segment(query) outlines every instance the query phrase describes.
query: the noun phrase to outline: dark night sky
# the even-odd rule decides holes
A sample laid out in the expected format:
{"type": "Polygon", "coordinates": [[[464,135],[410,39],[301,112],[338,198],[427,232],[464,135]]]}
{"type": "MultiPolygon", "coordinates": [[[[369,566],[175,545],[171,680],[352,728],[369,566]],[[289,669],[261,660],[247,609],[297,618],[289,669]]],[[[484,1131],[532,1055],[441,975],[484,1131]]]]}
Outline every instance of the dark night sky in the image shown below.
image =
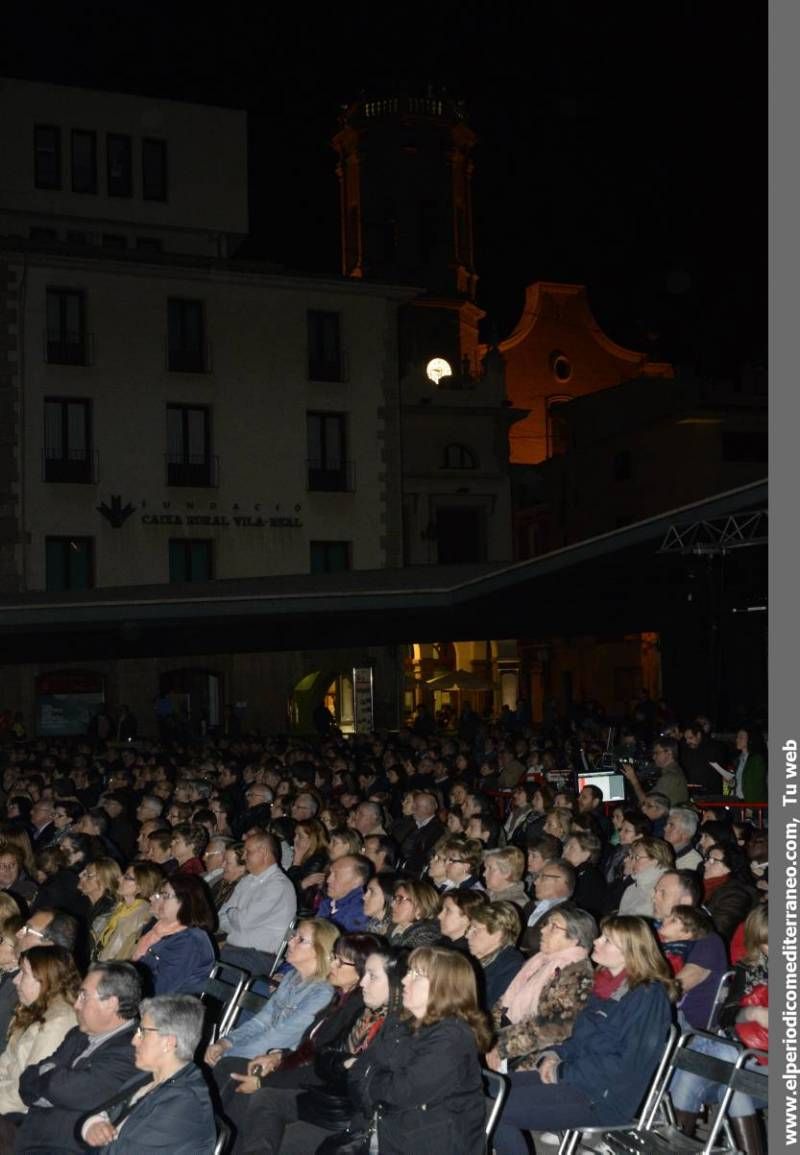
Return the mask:
{"type": "Polygon", "coordinates": [[[46,4],[33,1],[18,8],[0,53],[0,70],[7,75],[245,107],[250,111],[252,252],[296,268],[338,272],[338,198],[330,140],[340,105],[359,93],[436,83],[466,101],[470,122],[480,136],[474,189],[480,301],[504,336],[517,319],[526,283],[539,279],[585,282],[596,317],[612,338],[720,376],[765,361],[767,244],[766,9],[757,4],[732,8],[715,0],[652,0],[606,4],[529,0],[438,0],[338,5],[201,5],[95,2],[46,4]]]}

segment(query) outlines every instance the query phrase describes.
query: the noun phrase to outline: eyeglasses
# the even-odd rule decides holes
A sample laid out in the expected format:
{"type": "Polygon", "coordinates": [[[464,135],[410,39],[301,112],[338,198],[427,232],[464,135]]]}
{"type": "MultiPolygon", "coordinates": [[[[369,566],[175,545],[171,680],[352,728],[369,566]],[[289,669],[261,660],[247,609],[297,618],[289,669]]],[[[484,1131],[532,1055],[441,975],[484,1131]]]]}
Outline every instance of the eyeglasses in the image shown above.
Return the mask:
{"type": "Polygon", "coordinates": [[[314,945],[313,937],[303,935],[296,933],[290,937],[290,941],[294,941],[304,945],[314,945]]]}
{"type": "Polygon", "coordinates": [[[537,880],[543,880],[547,879],[552,880],[559,880],[563,877],[561,874],[557,875],[551,873],[549,874],[545,873],[541,873],[537,876],[537,880]]]}
{"type": "Polygon", "coordinates": [[[634,861],[641,861],[646,860],[650,857],[646,854],[630,854],[629,857],[634,861]]]}
{"type": "Polygon", "coordinates": [[[345,959],[337,955],[333,955],[331,961],[332,965],[334,963],[341,966],[350,966],[355,967],[356,964],[350,960],[345,959]]]}
{"type": "Polygon", "coordinates": [[[449,864],[466,864],[466,860],[458,859],[459,858],[448,857],[445,861],[449,864]]]}
{"type": "Polygon", "coordinates": [[[102,996],[96,991],[88,991],[82,987],[78,992],[76,1000],[77,1002],[82,1003],[86,1002],[90,997],[94,997],[99,1001],[106,1001],[104,1000],[111,996],[102,996]]]}
{"type": "Polygon", "coordinates": [[[707,863],[711,863],[724,864],[724,859],[717,857],[713,857],[709,854],[705,854],[701,856],[707,863]]]}
{"type": "Polygon", "coordinates": [[[152,897],[161,900],[167,900],[174,899],[177,897],[174,892],[158,891],[153,893],[152,897]]]}
{"type": "Polygon", "coordinates": [[[122,876],[122,880],[131,881],[136,881],[135,874],[127,873],[122,876]]]}
{"type": "Polygon", "coordinates": [[[428,978],[428,976],[422,972],[419,971],[414,968],[409,968],[406,973],[407,973],[407,977],[414,981],[421,978],[428,978]]]}
{"type": "Polygon", "coordinates": [[[411,900],[408,896],[396,895],[392,899],[392,904],[397,904],[405,902],[410,902],[411,900]]]}
{"type": "Polygon", "coordinates": [[[150,1027],[146,1027],[139,1025],[134,1032],[134,1038],[141,1038],[144,1034],[149,1032],[158,1034],[159,1032],[158,1028],[150,1027]]]}
{"type": "Polygon", "coordinates": [[[26,935],[30,935],[42,940],[47,937],[45,932],[26,924],[22,927],[18,933],[19,937],[26,935]]]}

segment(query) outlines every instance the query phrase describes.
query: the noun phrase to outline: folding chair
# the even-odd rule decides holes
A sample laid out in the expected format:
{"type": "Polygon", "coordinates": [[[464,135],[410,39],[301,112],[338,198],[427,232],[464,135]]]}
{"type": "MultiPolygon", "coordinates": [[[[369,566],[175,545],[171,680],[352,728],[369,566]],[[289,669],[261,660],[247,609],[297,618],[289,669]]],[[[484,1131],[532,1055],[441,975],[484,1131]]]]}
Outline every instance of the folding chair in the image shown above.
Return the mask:
{"type": "Polygon", "coordinates": [[[487,1095],[486,1106],[485,1139],[487,1152],[491,1152],[491,1141],[494,1130],[508,1094],[509,1088],[508,1080],[497,1072],[485,1069],[482,1073],[485,1085],[485,1090],[487,1095]]]}
{"type": "Polygon", "coordinates": [[[251,1015],[256,1015],[263,1007],[273,992],[262,994],[254,990],[254,986],[258,983],[266,981],[264,976],[251,976],[247,981],[231,1009],[226,1021],[225,1030],[219,1032],[218,1039],[228,1035],[238,1021],[243,1010],[251,1015]]]}
{"type": "Polygon", "coordinates": [[[295,916],[289,924],[285,932],[282,940],[277,952],[273,963],[268,973],[268,978],[273,978],[281,964],[287,948],[289,940],[296,928],[298,919],[295,916]]]}
{"type": "Polygon", "coordinates": [[[206,1007],[204,1029],[205,1045],[211,1044],[227,1029],[228,1021],[234,1012],[236,1003],[244,988],[250,973],[225,962],[217,962],[213,967],[199,997],[206,1007]]]}
{"type": "Polygon", "coordinates": [[[232,1135],[230,1127],[219,1115],[215,1115],[215,1121],[217,1137],[216,1143],[213,1151],[213,1155],[224,1155],[228,1148],[232,1135]]]}
{"type": "Polygon", "coordinates": [[[693,1039],[700,1037],[720,1042],[719,1036],[695,1030],[686,1032],[681,1036],[663,1080],[646,1129],[633,1132],[603,1134],[603,1140],[614,1151],[622,1151],[640,1155],[735,1155],[738,1149],[727,1126],[727,1115],[734,1092],[740,1091],[761,1099],[767,1098],[767,1075],[743,1066],[753,1057],[762,1057],[763,1053],[744,1049],[734,1042],[726,1040],[737,1053],[735,1059],[725,1059],[692,1050],[690,1046],[693,1039]],[[656,1112],[667,1094],[674,1072],[680,1069],[725,1086],[723,1097],[712,1122],[706,1139],[689,1137],[670,1122],[655,1122],[656,1112]],[[721,1133],[724,1137],[722,1144],[718,1143],[721,1133]]]}
{"type": "Polygon", "coordinates": [[[719,981],[707,1023],[706,1030],[711,1033],[719,1033],[719,1020],[721,1011],[726,1002],[732,986],[735,974],[735,970],[729,970],[722,975],[719,981]]]}
{"type": "Polygon", "coordinates": [[[654,1118],[660,1101],[659,1090],[670,1062],[678,1032],[675,1026],[671,1025],[667,1033],[664,1050],[654,1074],[636,1120],[610,1127],[606,1125],[570,1130],[565,1133],[559,1147],[558,1155],[573,1155],[577,1151],[581,1140],[584,1135],[611,1135],[615,1130],[638,1133],[646,1129],[654,1118]]]}

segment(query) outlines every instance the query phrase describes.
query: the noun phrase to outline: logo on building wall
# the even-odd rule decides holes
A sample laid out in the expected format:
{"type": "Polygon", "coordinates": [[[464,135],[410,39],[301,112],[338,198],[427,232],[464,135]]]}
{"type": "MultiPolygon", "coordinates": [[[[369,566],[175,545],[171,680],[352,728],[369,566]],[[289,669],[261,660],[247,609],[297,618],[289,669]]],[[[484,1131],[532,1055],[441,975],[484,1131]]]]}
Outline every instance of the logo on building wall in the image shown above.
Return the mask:
{"type": "Polygon", "coordinates": [[[112,495],[110,505],[105,502],[96,507],[98,512],[106,519],[113,528],[121,528],[125,522],[135,511],[136,507],[129,502],[123,507],[122,504],[122,499],[120,495],[112,495]]]}

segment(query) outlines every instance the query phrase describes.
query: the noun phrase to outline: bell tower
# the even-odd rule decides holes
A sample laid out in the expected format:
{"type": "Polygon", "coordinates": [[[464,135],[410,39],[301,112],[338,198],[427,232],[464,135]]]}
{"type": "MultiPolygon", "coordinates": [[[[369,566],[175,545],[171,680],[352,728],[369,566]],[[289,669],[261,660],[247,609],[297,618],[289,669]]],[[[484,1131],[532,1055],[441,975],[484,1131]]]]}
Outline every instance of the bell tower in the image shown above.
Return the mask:
{"type": "Polygon", "coordinates": [[[465,122],[463,106],[452,99],[431,94],[424,96],[395,96],[359,100],[346,107],[340,117],[340,128],[332,142],[338,156],[337,173],[340,185],[342,269],[345,276],[416,284],[438,297],[475,300],[477,281],[474,262],[471,195],[472,153],[477,137],[465,122]]]}

